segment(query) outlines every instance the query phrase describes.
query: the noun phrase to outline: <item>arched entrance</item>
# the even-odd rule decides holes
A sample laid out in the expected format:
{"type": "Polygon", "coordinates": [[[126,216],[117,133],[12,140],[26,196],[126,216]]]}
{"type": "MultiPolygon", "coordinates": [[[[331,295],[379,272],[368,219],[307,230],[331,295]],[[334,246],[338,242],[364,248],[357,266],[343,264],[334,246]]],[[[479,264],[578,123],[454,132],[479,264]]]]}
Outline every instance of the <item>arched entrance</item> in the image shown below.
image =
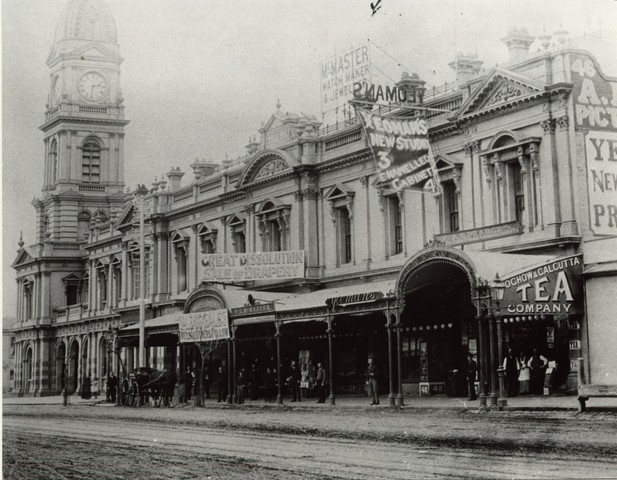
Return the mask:
{"type": "Polygon", "coordinates": [[[24,360],[24,392],[30,392],[33,382],[33,351],[31,346],[28,346],[24,360]]]}
{"type": "Polygon", "coordinates": [[[471,262],[462,251],[444,247],[426,249],[411,258],[401,271],[397,284],[397,297],[403,301],[400,317],[402,335],[401,342],[401,375],[404,393],[415,395],[448,394],[454,396],[466,396],[466,357],[468,352],[478,355],[476,310],[472,302],[472,293],[476,287],[475,276],[471,262]]]}

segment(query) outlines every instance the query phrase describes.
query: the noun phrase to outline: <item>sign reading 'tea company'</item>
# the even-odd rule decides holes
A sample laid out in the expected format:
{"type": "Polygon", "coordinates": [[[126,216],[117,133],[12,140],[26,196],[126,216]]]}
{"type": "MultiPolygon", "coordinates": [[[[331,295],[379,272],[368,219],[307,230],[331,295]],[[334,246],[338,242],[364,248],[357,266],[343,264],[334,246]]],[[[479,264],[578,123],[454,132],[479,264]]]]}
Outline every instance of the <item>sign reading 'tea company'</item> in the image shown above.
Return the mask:
{"type": "Polygon", "coordinates": [[[582,313],[582,255],[576,255],[556,259],[537,267],[503,278],[504,284],[506,288],[500,308],[502,314],[525,314],[530,315],[549,314],[547,315],[582,313]]]}

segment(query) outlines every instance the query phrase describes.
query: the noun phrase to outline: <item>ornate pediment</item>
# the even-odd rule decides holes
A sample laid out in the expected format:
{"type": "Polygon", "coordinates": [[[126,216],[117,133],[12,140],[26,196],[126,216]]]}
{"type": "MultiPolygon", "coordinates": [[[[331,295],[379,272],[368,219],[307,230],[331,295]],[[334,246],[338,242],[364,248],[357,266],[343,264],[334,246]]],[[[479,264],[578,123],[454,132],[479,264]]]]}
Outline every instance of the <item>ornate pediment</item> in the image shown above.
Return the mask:
{"type": "Polygon", "coordinates": [[[120,214],[114,226],[114,228],[119,230],[124,226],[132,225],[133,221],[134,213],[134,206],[129,203],[124,208],[120,214]]]}
{"type": "Polygon", "coordinates": [[[28,251],[27,247],[23,247],[18,250],[17,256],[12,265],[13,269],[14,268],[27,263],[34,261],[34,256],[28,251]]]}
{"type": "Polygon", "coordinates": [[[462,105],[453,118],[458,119],[478,115],[508,106],[512,105],[520,101],[525,101],[540,95],[544,92],[544,86],[528,78],[509,71],[497,68],[490,72],[485,79],[462,105]]]}
{"type": "Polygon", "coordinates": [[[256,181],[261,181],[276,177],[281,174],[292,171],[292,166],[294,161],[292,156],[287,152],[280,150],[264,150],[257,153],[254,157],[248,164],[239,182],[239,186],[256,181]]]}

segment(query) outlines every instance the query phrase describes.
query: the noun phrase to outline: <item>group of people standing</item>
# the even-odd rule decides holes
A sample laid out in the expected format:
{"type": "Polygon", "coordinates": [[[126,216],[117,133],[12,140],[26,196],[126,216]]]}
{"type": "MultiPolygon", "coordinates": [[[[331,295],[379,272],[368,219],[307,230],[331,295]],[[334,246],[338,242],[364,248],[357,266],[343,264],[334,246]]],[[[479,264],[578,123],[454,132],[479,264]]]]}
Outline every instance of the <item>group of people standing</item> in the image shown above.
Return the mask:
{"type": "MultiPolygon", "coordinates": [[[[548,360],[534,348],[530,357],[526,357],[525,352],[519,352],[518,356],[514,355],[512,348],[509,348],[503,362],[508,397],[527,394],[536,395],[542,395],[544,391],[544,385],[545,373],[548,366],[548,360]]],[[[469,400],[475,400],[477,396],[475,389],[475,383],[477,375],[478,367],[473,355],[469,352],[468,359],[467,374],[468,384],[469,400]]]]}

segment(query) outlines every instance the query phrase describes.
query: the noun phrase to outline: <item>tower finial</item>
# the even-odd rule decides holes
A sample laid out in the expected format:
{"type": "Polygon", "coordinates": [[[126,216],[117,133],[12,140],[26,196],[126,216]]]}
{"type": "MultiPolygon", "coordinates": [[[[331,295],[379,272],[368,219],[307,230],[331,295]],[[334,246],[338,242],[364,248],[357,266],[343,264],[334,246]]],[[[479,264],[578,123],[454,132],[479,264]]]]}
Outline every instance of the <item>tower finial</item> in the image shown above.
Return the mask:
{"type": "Polygon", "coordinates": [[[18,244],[19,248],[22,248],[24,244],[23,237],[23,231],[20,231],[20,240],[19,238],[18,244]]]}

